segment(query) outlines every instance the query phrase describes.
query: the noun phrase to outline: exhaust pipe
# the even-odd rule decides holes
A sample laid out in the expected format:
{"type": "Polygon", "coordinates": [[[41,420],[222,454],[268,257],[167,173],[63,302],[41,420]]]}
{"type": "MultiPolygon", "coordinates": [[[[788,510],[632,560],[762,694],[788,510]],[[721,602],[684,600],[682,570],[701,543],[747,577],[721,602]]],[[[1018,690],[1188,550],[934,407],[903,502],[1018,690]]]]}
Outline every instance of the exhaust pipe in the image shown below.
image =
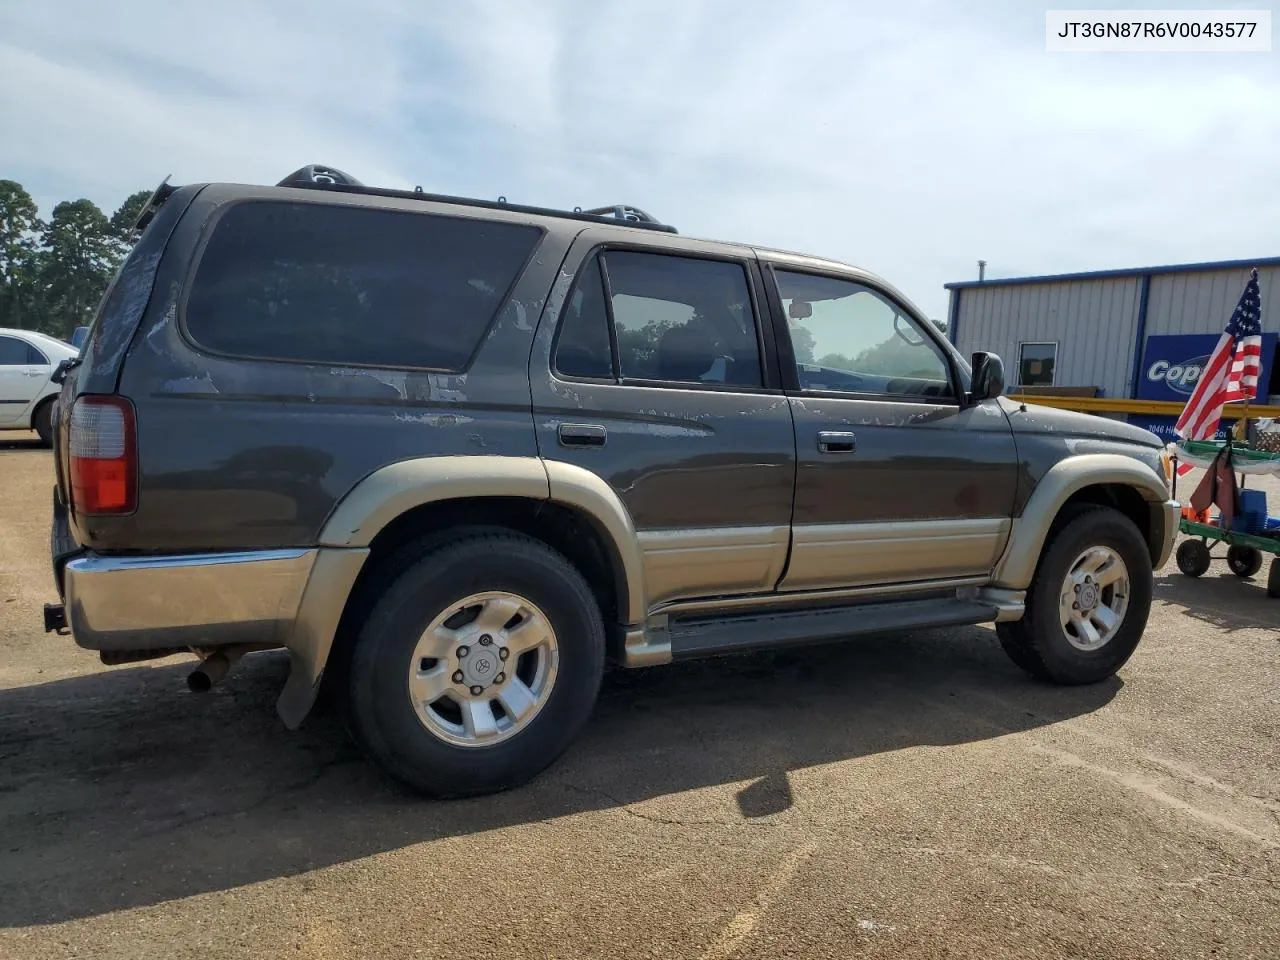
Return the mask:
{"type": "Polygon", "coordinates": [[[227,656],[221,653],[214,653],[206,658],[188,675],[187,684],[190,691],[198,693],[208,692],[213,686],[224,678],[230,669],[231,661],[227,656]]]}
{"type": "Polygon", "coordinates": [[[232,664],[246,654],[259,651],[278,648],[281,644],[265,642],[263,643],[246,643],[214,648],[191,648],[191,651],[202,657],[201,663],[188,675],[187,684],[190,691],[200,693],[208,692],[216,684],[225,678],[232,664]]]}

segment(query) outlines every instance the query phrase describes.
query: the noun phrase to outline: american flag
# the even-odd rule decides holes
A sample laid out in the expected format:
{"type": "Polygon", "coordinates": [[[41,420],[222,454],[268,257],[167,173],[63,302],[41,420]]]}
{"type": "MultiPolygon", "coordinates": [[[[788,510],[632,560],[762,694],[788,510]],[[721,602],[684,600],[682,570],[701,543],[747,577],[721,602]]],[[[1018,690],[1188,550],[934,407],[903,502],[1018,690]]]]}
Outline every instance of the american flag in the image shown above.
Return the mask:
{"type": "Polygon", "coordinates": [[[1215,348],[1201,373],[1196,387],[1175,426],[1175,433],[1183,439],[1196,440],[1212,439],[1216,434],[1223,406],[1227,402],[1252,400],[1256,398],[1261,361],[1260,291],[1255,268],[1215,348]]]}

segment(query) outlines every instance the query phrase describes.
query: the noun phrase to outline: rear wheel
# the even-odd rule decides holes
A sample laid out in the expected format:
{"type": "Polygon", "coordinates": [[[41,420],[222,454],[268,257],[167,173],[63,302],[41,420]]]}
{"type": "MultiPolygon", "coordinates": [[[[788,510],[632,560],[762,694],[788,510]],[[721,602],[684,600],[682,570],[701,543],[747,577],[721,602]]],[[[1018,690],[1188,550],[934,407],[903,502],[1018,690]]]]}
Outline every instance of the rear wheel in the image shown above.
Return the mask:
{"type": "Polygon", "coordinates": [[[48,447],[52,445],[52,418],[53,398],[43,400],[33,413],[32,424],[33,428],[38,435],[42,445],[48,447]]]}
{"type": "Polygon", "coordinates": [[[1241,578],[1250,578],[1257,574],[1262,567],[1264,559],[1261,551],[1254,547],[1238,545],[1234,545],[1228,548],[1227,559],[1227,564],[1232,573],[1241,578]]]}
{"type": "Polygon", "coordinates": [[[1269,569],[1267,588],[1267,595],[1271,598],[1280,598],[1280,558],[1272,559],[1269,569]]]}
{"type": "Polygon", "coordinates": [[[598,604],[581,574],[561,555],[538,540],[511,533],[466,533],[414,562],[388,586],[372,610],[355,644],[348,681],[349,719],[355,740],[383,770],[428,796],[443,797],[493,792],[523,784],[549,766],[570,744],[590,714],[598,692],[604,661],[604,628],[598,604]]]}
{"type": "Polygon", "coordinates": [[[1045,547],[1027,595],[1026,612],[1021,620],[997,624],[997,632],[1004,649],[1018,666],[1037,677],[1061,684],[1096,683],[1113,675],[1131,657],[1145,629],[1152,597],[1153,575],[1148,547],[1134,523],[1113,508],[1089,505],[1074,506],[1045,547]]]}

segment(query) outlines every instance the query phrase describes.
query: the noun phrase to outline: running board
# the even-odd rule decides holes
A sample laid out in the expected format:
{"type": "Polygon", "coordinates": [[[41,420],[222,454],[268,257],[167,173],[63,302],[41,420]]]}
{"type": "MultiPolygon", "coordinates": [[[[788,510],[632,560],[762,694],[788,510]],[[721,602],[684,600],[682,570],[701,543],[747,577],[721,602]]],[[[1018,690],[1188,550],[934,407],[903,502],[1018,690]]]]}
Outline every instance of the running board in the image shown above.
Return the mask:
{"type": "Polygon", "coordinates": [[[667,626],[671,658],[679,660],[849,638],[886,632],[993,622],[1000,618],[1000,609],[995,603],[949,597],[768,613],[756,613],[714,618],[671,619],[667,626]]]}

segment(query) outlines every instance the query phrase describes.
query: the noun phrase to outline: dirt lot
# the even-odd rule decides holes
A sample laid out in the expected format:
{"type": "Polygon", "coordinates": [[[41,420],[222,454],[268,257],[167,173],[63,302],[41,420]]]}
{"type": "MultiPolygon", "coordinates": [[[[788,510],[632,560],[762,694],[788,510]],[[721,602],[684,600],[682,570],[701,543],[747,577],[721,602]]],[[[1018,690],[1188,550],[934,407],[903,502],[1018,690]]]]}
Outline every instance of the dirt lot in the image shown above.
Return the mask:
{"type": "Polygon", "coordinates": [[[288,668],[275,653],[246,658],[211,695],[188,694],[183,657],[111,670],[67,639],[41,633],[40,606],[54,595],[47,567],[50,456],[23,438],[0,441],[0,957],[532,957],[1280,957],[1280,603],[1216,565],[1199,582],[1165,570],[1145,642],[1118,679],[1095,688],[1057,689],[1031,682],[1007,661],[988,628],[969,628],[611,676],[586,734],[554,769],[526,789],[480,800],[431,805],[391,786],[354,752],[336,719],[322,714],[291,734],[274,717],[274,695],[288,668]]]}

